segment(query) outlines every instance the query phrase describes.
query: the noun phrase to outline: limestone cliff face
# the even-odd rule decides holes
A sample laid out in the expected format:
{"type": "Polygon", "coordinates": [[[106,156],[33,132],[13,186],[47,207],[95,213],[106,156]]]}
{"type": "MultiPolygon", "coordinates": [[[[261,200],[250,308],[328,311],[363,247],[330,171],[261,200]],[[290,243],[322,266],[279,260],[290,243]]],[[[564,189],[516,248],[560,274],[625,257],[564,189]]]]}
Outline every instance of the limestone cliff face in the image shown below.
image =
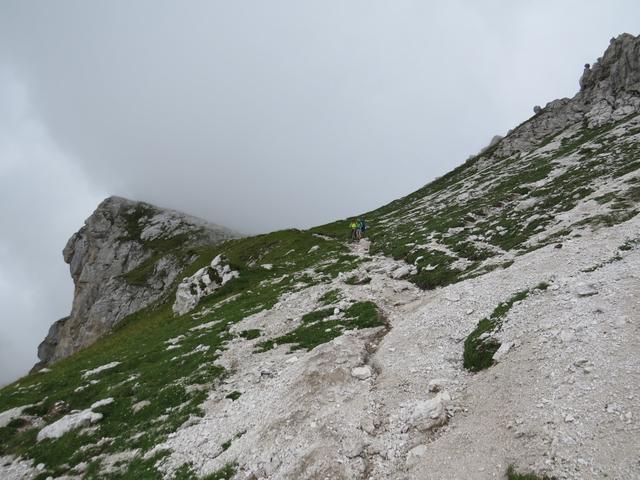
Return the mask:
{"type": "Polygon", "coordinates": [[[123,318],[161,299],[177,278],[184,266],[193,260],[193,247],[216,243],[241,236],[233,231],[176,211],[158,208],[146,203],[132,201],[118,197],[110,197],[103,201],[78,232],[72,235],[63,251],[64,261],[69,264],[75,288],[72,310],[69,316],[55,322],[38,349],[39,363],[38,368],[67,356],[92,343],[106,333],[123,318]]]}
{"type": "Polygon", "coordinates": [[[535,107],[533,111],[537,114],[513,130],[501,141],[497,143],[495,149],[487,148],[487,155],[495,154],[504,157],[520,152],[526,152],[543,140],[579,121],[584,121],[591,128],[621,119],[640,110],[640,37],[625,33],[612,39],[603,56],[592,66],[587,63],[579,82],[581,90],[572,98],[563,98],[550,102],[543,108],[535,107]]]}

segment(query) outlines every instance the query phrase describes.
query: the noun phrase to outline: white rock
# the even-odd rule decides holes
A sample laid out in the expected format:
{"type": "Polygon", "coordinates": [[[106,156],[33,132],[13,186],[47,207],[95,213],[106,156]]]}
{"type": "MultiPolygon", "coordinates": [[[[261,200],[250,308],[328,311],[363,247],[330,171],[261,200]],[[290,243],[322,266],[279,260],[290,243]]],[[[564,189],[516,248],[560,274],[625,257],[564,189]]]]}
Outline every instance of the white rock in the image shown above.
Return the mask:
{"type": "Polygon", "coordinates": [[[392,272],[391,277],[395,279],[401,279],[411,274],[412,270],[412,266],[408,265],[404,265],[399,267],[392,272]]]}
{"type": "Polygon", "coordinates": [[[212,293],[232,279],[239,276],[239,272],[231,270],[230,266],[223,263],[222,255],[217,255],[211,263],[210,267],[215,273],[220,280],[219,282],[211,279],[210,271],[208,267],[201,268],[191,276],[183,279],[176,291],[176,298],[172,307],[174,314],[179,315],[183,315],[194,309],[202,298],[212,293]]]}
{"type": "Polygon", "coordinates": [[[598,294],[598,292],[595,287],[594,285],[584,283],[580,283],[576,285],[575,290],[576,295],[580,297],[585,297],[594,295],[598,294]]]}
{"type": "Polygon", "coordinates": [[[85,410],[67,415],[40,430],[37,436],[37,441],[39,442],[45,439],[54,439],[62,437],[66,433],[72,430],[88,426],[99,421],[103,416],[102,414],[94,412],[90,409],[85,410]]]}
{"type": "Polygon", "coordinates": [[[152,404],[149,400],[143,400],[132,405],[132,411],[135,413],[152,404]]]}
{"type": "Polygon", "coordinates": [[[408,422],[409,427],[414,428],[420,431],[424,432],[445,424],[448,420],[446,408],[451,399],[450,395],[446,391],[442,391],[433,398],[429,400],[418,402],[413,409],[409,417],[408,422]]]}
{"type": "Polygon", "coordinates": [[[31,406],[31,404],[23,406],[14,408],[4,411],[0,413],[0,428],[7,426],[11,421],[21,416],[23,410],[31,406]]]}
{"type": "Polygon", "coordinates": [[[455,303],[460,301],[461,299],[460,295],[456,294],[452,292],[447,292],[445,295],[445,299],[451,302],[455,303]]]}
{"type": "Polygon", "coordinates": [[[90,409],[95,409],[104,406],[108,405],[114,402],[114,399],[111,397],[105,399],[94,402],[91,406],[90,409]]]}
{"type": "Polygon", "coordinates": [[[119,365],[122,362],[114,361],[91,370],[89,370],[83,373],[82,376],[84,378],[97,374],[101,372],[115,367],[119,365]]]}
{"type": "Polygon", "coordinates": [[[365,366],[356,367],[351,370],[351,375],[356,378],[360,380],[364,380],[368,379],[371,375],[372,373],[371,368],[367,365],[363,365],[365,366]]]}
{"type": "Polygon", "coordinates": [[[273,266],[272,264],[262,264],[261,267],[267,270],[272,270],[273,266]]]}
{"type": "Polygon", "coordinates": [[[319,245],[315,245],[313,246],[309,249],[308,253],[312,253],[320,249],[319,245]]]}
{"type": "Polygon", "coordinates": [[[514,343],[512,342],[503,342],[498,349],[494,354],[492,358],[495,362],[497,362],[501,361],[504,356],[509,352],[514,345],[514,343]]]}

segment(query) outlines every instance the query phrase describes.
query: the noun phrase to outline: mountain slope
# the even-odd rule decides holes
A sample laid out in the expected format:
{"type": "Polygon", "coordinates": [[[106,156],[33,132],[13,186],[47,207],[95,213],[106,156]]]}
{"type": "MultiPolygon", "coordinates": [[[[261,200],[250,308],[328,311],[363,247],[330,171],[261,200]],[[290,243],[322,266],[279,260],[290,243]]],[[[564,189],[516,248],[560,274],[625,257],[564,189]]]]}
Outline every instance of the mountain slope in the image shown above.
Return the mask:
{"type": "Polygon", "coordinates": [[[640,257],[639,177],[640,159],[640,38],[625,34],[614,40],[598,63],[584,71],[576,97],[552,102],[505,137],[448,174],[412,194],[366,215],[370,228],[369,239],[356,244],[345,242],[347,223],[343,221],[306,231],[291,230],[196,247],[182,260],[184,269],[161,299],[119,321],[111,333],[90,346],[0,391],[0,471],[4,478],[173,478],[296,479],[301,478],[480,479],[517,477],[515,470],[562,478],[639,478],[640,346],[637,317],[640,257]]]}

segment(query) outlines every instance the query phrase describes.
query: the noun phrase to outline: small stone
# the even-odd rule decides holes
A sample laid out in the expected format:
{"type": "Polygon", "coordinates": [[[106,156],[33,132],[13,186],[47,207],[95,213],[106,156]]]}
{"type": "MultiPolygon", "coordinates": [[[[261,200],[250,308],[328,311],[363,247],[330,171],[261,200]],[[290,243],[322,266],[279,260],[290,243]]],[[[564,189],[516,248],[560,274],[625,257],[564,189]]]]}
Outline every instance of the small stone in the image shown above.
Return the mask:
{"type": "Polygon", "coordinates": [[[41,471],[45,468],[45,464],[43,463],[39,463],[36,467],[37,470],[41,471]]]}
{"type": "Polygon", "coordinates": [[[375,426],[374,422],[371,418],[367,417],[366,417],[361,420],[360,424],[360,428],[365,432],[369,434],[373,434],[375,430],[375,426]]]}
{"type": "Polygon", "coordinates": [[[465,313],[467,314],[465,315],[470,315],[474,313],[474,309],[467,309],[465,313]]]}
{"type": "Polygon", "coordinates": [[[290,364],[294,363],[298,361],[298,357],[297,356],[293,356],[288,359],[287,359],[285,363],[290,364]]]}
{"type": "Polygon", "coordinates": [[[351,439],[348,438],[343,445],[344,453],[347,458],[353,458],[357,457],[361,455],[364,449],[364,443],[360,440],[351,438],[351,439]]]}
{"type": "Polygon", "coordinates": [[[578,297],[583,297],[592,296],[598,294],[598,292],[595,287],[594,285],[590,284],[583,283],[579,283],[575,288],[575,292],[578,297]]]}
{"type": "Polygon", "coordinates": [[[492,359],[497,362],[501,361],[504,356],[509,352],[514,345],[514,343],[512,342],[503,342],[493,356],[492,359]]]}
{"type": "Polygon", "coordinates": [[[427,387],[427,391],[435,393],[439,392],[444,389],[445,386],[448,381],[447,379],[439,378],[438,379],[434,379],[429,382],[427,387]]]}
{"type": "Polygon", "coordinates": [[[392,272],[391,277],[394,279],[401,279],[406,277],[412,273],[412,266],[408,265],[403,265],[405,266],[401,266],[392,272]]]}
{"type": "Polygon", "coordinates": [[[566,423],[570,423],[575,421],[575,418],[570,414],[569,414],[565,416],[564,420],[566,423]]]}
{"type": "Polygon", "coordinates": [[[365,366],[356,367],[351,370],[351,375],[355,378],[359,379],[360,380],[364,380],[368,379],[371,375],[372,373],[371,368],[367,365],[363,365],[365,366]]]}
{"type": "Polygon", "coordinates": [[[427,431],[447,423],[448,419],[447,412],[447,406],[451,399],[450,395],[446,391],[442,391],[433,398],[429,400],[423,401],[417,403],[408,419],[408,426],[423,432],[427,431]]]}

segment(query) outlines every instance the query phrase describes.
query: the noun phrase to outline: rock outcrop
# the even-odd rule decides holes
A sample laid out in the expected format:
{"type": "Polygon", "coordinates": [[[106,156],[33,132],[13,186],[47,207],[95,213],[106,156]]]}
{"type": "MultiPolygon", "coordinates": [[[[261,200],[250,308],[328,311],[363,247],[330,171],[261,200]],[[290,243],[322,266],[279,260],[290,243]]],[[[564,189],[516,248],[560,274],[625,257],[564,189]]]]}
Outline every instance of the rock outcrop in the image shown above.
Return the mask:
{"type": "Polygon", "coordinates": [[[146,203],[133,201],[118,197],[109,197],[101,203],[79,231],[72,235],[63,251],[64,261],[69,264],[75,287],[74,298],[70,315],[54,323],[38,349],[39,361],[34,370],[65,357],[90,344],[105,334],[123,318],[161,299],[176,280],[184,267],[194,260],[194,247],[215,243],[239,237],[238,233],[203,220],[177,211],[159,208],[146,203]]]}
{"type": "Polygon", "coordinates": [[[209,295],[232,279],[237,277],[239,273],[231,269],[229,265],[224,263],[222,256],[218,255],[214,259],[209,266],[201,268],[193,275],[184,279],[179,285],[176,292],[176,299],[172,308],[175,315],[182,315],[194,309],[202,297],[209,295]]]}
{"type": "Polygon", "coordinates": [[[589,127],[597,127],[608,122],[618,120],[640,110],[640,37],[625,33],[611,39],[609,46],[602,57],[592,66],[587,64],[579,81],[580,90],[572,99],[566,98],[551,101],[543,108],[536,106],[534,110],[535,115],[512,131],[502,140],[491,145],[481,152],[482,156],[498,155],[504,157],[520,152],[526,152],[550,136],[583,119],[589,127]]]}

